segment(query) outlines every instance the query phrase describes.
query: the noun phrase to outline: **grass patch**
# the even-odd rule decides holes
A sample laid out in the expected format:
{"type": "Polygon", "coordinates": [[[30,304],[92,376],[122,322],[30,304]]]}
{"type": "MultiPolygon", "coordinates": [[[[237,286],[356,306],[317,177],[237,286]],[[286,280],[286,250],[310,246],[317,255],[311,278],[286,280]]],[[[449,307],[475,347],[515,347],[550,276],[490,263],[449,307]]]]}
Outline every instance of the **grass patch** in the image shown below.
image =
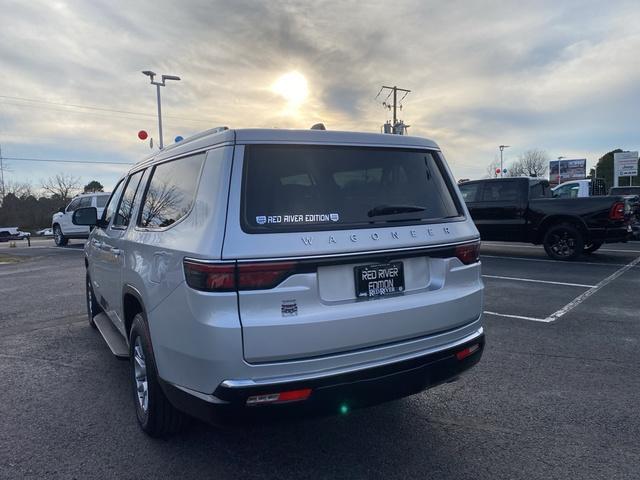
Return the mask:
{"type": "Polygon", "coordinates": [[[11,264],[19,262],[23,260],[21,258],[0,253],[0,265],[5,264],[11,264]]]}

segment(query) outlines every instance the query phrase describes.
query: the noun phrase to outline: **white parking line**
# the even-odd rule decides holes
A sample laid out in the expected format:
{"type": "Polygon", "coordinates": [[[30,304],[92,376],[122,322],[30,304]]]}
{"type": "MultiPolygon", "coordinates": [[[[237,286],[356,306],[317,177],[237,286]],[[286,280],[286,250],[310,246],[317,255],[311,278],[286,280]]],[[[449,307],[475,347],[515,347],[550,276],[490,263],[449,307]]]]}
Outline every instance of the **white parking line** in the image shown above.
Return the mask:
{"type": "Polygon", "coordinates": [[[623,267],[627,264],[601,263],[579,261],[564,262],[556,260],[538,258],[516,257],[510,256],[490,255],[486,255],[481,253],[481,258],[491,258],[513,260],[541,262],[553,263],[557,265],[585,265],[600,266],[619,267],[623,267]]]}
{"type": "MultiPolygon", "coordinates": [[[[542,246],[530,245],[522,245],[520,244],[516,245],[509,243],[504,244],[500,243],[482,242],[482,246],[483,245],[498,247],[521,248],[538,249],[542,249],[542,246]]],[[[615,249],[601,248],[597,250],[600,252],[612,252],[633,253],[640,253],[640,250],[633,250],[615,249]]]]}
{"type": "Polygon", "coordinates": [[[607,285],[619,277],[634,266],[640,263],[640,256],[635,259],[609,276],[604,279],[595,286],[588,290],[554,313],[546,318],[550,321],[555,321],[583,302],[603,287],[607,285]]]}
{"type": "Polygon", "coordinates": [[[543,319],[531,317],[523,316],[516,315],[504,314],[488,311],[484,311],[483,313],[485,314],[502,317],[518,319],[523,320],[533,321],[547,323],[550,321],[547,319],[543,319]]]}
{"type": "Polygon", "coordinates": [[[484,311],[485,314],[509,318],[541,322],[546,323],[550,323],[555,321],[582,303],[597,292],[602,288],[618,278],[624,273],[640,264],[640,256],[639,256],[598,283],[555,312],[543,319],[517,315],[505,314],[488,311],[484,311]]]}
{"type": "Polygon", "coordinates": [[[586,288],[592,288],[596,286],[590,285],[571,283],[552,281],[532,279],[525,278],[511,277],[492,275],[482,275],[482,277],[487,278],[506,280],[537,283],[558,285],[567,286],[586,288]]]}

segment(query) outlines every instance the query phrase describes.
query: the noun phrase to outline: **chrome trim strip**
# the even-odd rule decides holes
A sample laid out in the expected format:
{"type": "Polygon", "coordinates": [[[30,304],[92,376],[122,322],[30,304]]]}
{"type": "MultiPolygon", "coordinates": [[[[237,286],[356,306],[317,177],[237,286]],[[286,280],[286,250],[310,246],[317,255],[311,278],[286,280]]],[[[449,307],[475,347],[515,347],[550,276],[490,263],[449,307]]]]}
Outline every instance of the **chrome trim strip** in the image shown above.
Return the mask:
{"type": "Polygon", "coordinates": [[[307,375],[302,374],[263,380],[241,379],[224,380],[219,386],[232,389],[260,386],[266,386],[292,382],[312,380],[340,375],[369,369],[409,360],[434,353],[461,345],[480,337],[483,333],[483,327],[479,327],[476,331],[456,341],[428,349],[415,352],[405,355],[353,367],[345,367],[327,372],[318,373],[307,375]]]}
{"type": "Polygon", "coordinates": [[[337,253],[314,255],[260,258],[244,259],[237,259],[238,263],[254,262],[261,262],[289,260],[309,260],[325,258],[359,256],[392,253],[401,253],[405,251],[409,252],[419,250],[427,251],[472,243],[482,240],[478,237],[470,239],[452,243],[428,245],[423,245],[412,247],[402,247],[394,249],[384,249],[353,252],[337,253]]]}

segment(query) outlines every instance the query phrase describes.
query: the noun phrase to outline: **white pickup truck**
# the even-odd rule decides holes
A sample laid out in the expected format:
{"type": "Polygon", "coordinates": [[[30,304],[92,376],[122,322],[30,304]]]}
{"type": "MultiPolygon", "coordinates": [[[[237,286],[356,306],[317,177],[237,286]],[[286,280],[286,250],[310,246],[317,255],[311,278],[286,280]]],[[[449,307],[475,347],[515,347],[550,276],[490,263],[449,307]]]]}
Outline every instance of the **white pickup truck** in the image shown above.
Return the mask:
{"type": "Polygon", "coordinates": [[[552,189],[553,198],[582,198],[594,196],[606,195],[604,184],[600,178],[595,183],[590,179],[583,179],[581,180],[577,180],[565,182],[558,185],[552,189]]]}
{"type": "Polygon", "coordinates": [[[74,211],[79,208],[90,207],[94,207],[97,209],[98,217],[100,217],[110,196],[110,192],[98,192],[78,195],[65,207],[62,208],[52,216],[52,228],[54,240],[57,246],[65,246],[69,239],[87,239],[91,230],[86,226],[80,226],[72,224],[72,216],[74,211]]]}

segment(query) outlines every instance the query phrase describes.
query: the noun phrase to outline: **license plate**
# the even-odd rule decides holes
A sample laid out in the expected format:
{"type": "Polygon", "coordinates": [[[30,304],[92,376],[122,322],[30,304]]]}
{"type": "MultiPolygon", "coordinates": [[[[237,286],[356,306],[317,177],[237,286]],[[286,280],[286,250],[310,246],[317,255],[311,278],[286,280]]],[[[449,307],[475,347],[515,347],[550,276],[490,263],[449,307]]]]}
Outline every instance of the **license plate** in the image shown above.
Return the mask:
{"type": "Polygon", "coordinates": [[[393,262],[386,264],[379,264],[354,267],[355,279],[356,297],[361,298],[366,298],[379,297],[387,295],[402,293],[405,288],[404,281],[403,262],[393,262]]]}

